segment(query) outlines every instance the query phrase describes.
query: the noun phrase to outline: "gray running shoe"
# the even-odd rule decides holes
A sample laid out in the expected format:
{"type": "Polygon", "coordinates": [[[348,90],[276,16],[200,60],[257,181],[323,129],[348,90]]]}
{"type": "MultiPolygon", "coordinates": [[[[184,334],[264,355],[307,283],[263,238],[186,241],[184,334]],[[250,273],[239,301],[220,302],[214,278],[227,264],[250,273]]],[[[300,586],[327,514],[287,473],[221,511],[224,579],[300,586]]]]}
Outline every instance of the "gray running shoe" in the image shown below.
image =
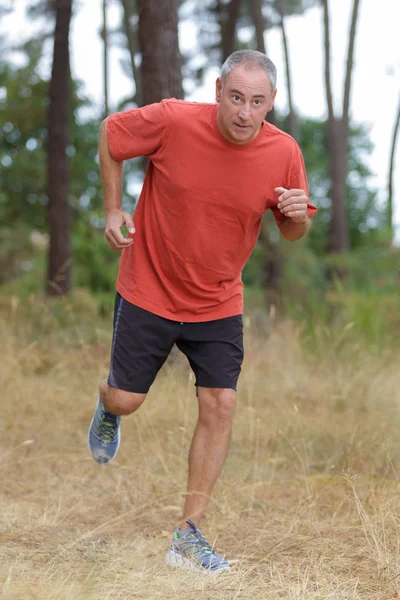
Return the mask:
{"type": "Polygon", "coordinates": [[[106,411],[102,403],[99,398],[96,409],[89,428],[88,437],[88,441],[89,449],[93,458],[97,463],[104,464],[108,463],[114,458],[118,451],[120,443],[120,416],[114,415],[106,411]]]}
{"type": "Polygon", "coordinates": [[[207,572],[212,573],[229,572],[231,568],[228,562],[213,549],[191,520],[185,521],[191,528],[180,533],[179,529],[174,530],[172,542],[165,558],[166,564],[171,567],[181,567],[198,572],[207,572]]]}

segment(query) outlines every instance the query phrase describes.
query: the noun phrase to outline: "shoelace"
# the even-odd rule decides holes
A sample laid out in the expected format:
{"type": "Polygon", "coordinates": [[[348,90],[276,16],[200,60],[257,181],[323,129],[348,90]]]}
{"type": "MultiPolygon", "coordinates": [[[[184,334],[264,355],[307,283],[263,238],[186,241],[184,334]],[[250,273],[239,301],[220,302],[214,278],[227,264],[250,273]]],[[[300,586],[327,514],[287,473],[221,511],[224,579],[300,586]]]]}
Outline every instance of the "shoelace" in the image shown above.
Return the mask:
{"type": "Polygon", "coordinates": [[[199,556],[207,556],[215,554],[215,552],[212,548],[209,543],[200,532],[198,529],[196,531],[192,531],[191,533],[184,536],[184,538],[181,538],[181,542],[188,550],[192,548],[192,554],[199,556]]]}
{"type": "Polygon", "coordinates": [[[107,412],[103,412],[99,425],[97,426],[99,437],[103,443],[108,444],[112,443],[115,438],[115,433],[118,426],[118,417],[107,412]]]}
{"type": "Polygon", "coordinates": [[[197,538],[199,545],[199,552],[201,551],[202,554],[208,554],[206,555],[215,554],[215,552],[208,542],[200,532],[198,529],[197,531],[193,533],[194,537],[197,538]]]}

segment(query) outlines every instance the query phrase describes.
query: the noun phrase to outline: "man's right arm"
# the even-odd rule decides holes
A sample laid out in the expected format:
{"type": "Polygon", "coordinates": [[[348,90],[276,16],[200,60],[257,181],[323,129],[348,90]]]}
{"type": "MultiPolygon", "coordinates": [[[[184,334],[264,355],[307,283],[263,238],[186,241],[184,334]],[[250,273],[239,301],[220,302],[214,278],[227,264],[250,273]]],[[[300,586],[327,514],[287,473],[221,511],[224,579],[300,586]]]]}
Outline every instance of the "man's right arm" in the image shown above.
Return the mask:
{"type": "Polygon", "coordinates": [[[101,123],[99,137],[99,155],[100,171],[103,187],[105,216],[106,214],[105,233],[106,237],[111,248],[115,250],[120,250],[132,244],[132,238],[124,238],[121,232],[121,227],[125,224],[131,234],[135,232],[132,218],[130,214],[122,210],[121,203],[122,190],[123,162],[115,161],[110,153],[107,128],[107,118],[101,123]]]}

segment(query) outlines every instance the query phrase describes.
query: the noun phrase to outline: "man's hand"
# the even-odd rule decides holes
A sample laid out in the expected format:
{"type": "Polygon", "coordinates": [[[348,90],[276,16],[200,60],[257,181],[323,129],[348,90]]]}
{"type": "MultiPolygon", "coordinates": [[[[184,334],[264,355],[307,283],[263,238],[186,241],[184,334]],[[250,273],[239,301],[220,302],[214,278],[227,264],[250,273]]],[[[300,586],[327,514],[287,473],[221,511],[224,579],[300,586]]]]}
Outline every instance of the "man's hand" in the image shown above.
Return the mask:
{"type": "Polygon", "coordinates": [[[308,199],[304,191],[305,190],[295,189],[288,190],[282,187],[277,187],[274,191],[279,194],[278,203],[278,208],[285,217],[289,217],[296,223],[305,223],[307,220],[307,215],[308,199]]]}
{"type": "Polygon", "coordinates": [[[110,248],[114,250],[121,250],[129,246],[133,243],[133,239],[124,237],[121,232],[121,228],[125,225],[131,235],[135,232],[132,216],[128,213],[121,209],[113,209],[108,211],[106,215],[105,234],[110,248]]]}

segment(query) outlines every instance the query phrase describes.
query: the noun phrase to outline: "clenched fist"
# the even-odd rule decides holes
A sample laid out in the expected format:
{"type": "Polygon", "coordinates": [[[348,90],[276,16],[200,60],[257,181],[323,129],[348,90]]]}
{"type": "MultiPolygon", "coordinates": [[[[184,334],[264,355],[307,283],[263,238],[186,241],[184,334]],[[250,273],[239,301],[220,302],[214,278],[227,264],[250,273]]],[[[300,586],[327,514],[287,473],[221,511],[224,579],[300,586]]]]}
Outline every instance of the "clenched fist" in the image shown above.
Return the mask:
{"type": "Polygon", "coordinates": [[[129,246],[133,243],[133,239],[124,237],[121,232],[121,228],[125,225],[131,235],[135,232],[132,216],[128,213],[120,209],[113,209],[106,213],[105,234],[110,248],[114,250],[121,250],[129,246]]]}
{"type": "Polygon", "coordinates": [[[278,203],[278,208],[283,215],[290,218],[297,223],[305,223],[307,220],[308,199],[304,190],[296,189],[292,189],[288,190],[282,187],[277,187],[274,191],[279,194],[278,203]]]}

